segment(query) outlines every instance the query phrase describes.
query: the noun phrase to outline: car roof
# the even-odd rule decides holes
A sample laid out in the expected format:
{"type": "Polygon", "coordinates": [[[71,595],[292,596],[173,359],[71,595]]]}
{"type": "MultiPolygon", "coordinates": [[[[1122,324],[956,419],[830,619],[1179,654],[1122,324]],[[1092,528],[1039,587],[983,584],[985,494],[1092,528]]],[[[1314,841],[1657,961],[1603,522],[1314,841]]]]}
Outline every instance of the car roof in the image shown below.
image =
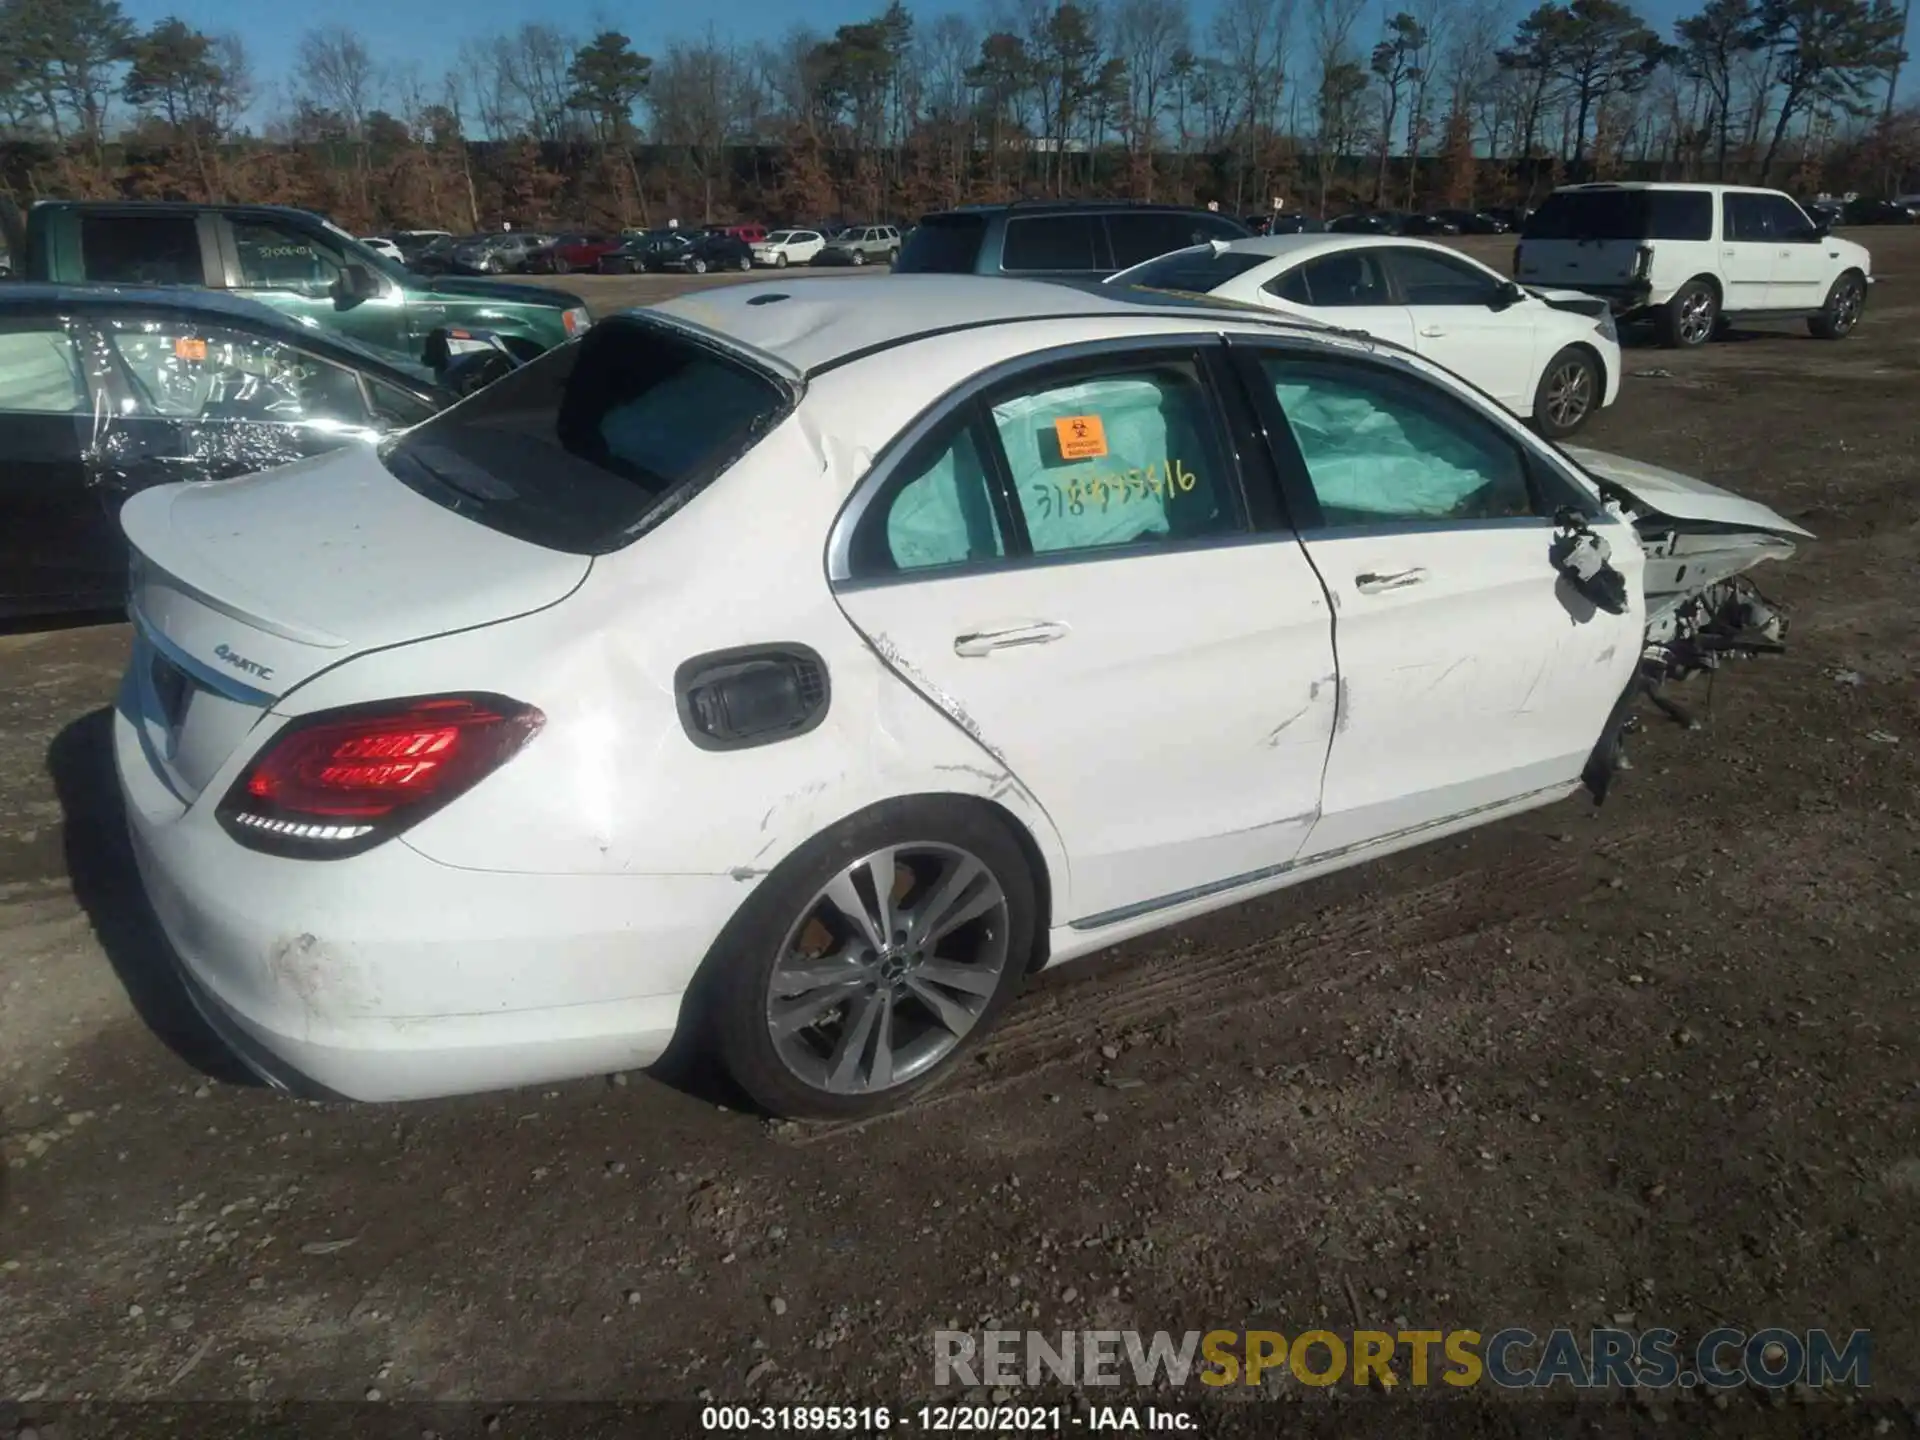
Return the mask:
{"type": "Polygon", "coordinates": [[[102,284],[75,284],[26,281],[10,281],[0,287],[0,307],[24,309],[48,308],[66,304],[85,304],[90,310],[159,307],[222,315],[305,336],[312,333],[274,309],[249,298],[218,291],[188,287],[139,287],[102,284]]]}
{"type": "Polygon", "coordinates": [[[948,215],[1038,214],[1091,212],[1213,214],[1231,222],[1236,218],[1226,211],[1207,211],[1201,206],[1119,199],[1105,200],[1060,200],[1019,200],[1007,202],[986,202],[952,207],[929,212],[926,218],[948,215]]]}
{"type": "Polygon", "coordinates": [[[1421,238],[1348,232],[1308,232],[1241,238],[1219,243],[1229,252],[1270,256],[1276,259],[1303,260],[1323,253],[1375,248],[1422,249],[1471,260],[1458,249],[1421,238]]]}
{"type": "Polygon", "coordinates": [[[808,278],[794,283],[767,281],[698,291],[626,313],[638,317],[661,317],[752,353],[798,379],[857,358],[942,333],[1047,320],[1176,317],[1334,333],[1334,328],[1306,319],[1205,297],[1142,289],[966,275],[911,274],[869,279],[808,278]]]}
{"type": "Polygon", "coordinates": [[[1628,191],[1700,191],[1717,193],[1736,192],[1782,194],[1787,192],[1771,187],[1763,186],[1700,182],[1592,182],[1558,187],[1553,193],[1574,193],[1628,191]]]}

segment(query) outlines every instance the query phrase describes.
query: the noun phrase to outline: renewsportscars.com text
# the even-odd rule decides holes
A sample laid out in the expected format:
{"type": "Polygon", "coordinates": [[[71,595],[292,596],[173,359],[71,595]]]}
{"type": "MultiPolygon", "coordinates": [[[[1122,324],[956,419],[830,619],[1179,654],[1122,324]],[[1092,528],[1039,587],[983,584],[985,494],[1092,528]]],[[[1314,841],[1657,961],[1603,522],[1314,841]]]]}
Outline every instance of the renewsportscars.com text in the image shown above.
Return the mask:
{"type": "Polygon", "coordinates": [[[1863,1389],[1870,1385],[1872,1333],[1719,1328],[1687,1343],[1673,1329],[1555,1329],[1542,1334],[1511,1326],[1486,1334],[1476,1330],[1308,1330],[1292,1334],[1266,1330],[1158,1331],[937,1331],[933,1337],[935,1384],[1002,1387],[1040,1384],[1256,1386],[1284,1374],[1305,1385],[1493,1387],[1525,1390],[1627,1387],[1848,1386],[1863,1389]]]}

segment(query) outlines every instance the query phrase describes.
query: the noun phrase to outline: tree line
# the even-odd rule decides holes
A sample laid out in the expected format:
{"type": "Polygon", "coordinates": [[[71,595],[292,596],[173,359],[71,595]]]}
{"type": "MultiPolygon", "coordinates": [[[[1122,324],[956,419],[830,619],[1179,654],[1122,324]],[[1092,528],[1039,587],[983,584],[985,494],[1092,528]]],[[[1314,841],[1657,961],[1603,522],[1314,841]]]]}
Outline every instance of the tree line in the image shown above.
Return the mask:
{"type": "Polygon", "coordinates": [[[14,196],[141,196],[304,203],[352,227],[652,223],[662,219],[904,217],[961,201],[1045,195],[1124,195],[1265,210],[1273,198],[1317,209],[1526,200],[1558,180],[1625,176],[1895,188],[1920,161],[1920,107],[1895,107],[1909,0],[1709,0],[1662,35],[1625,0],[1519,0],[1224,0],[1200,26],[1186,0],[995,0],[986,12],[913,13],[897,0],[871,19],[823,34],[801,25],[776,43],[734,44],[709,31],[646,56],[618,29],[577,36],[540,21],[465,47],[444,74],[380,61],[364,36],[333,25],[303,35],[293,77],[270,95],[238,34],[208,34],[175,17],[139,28],[114,0],[0,0],[0,181],[14,196]]]}

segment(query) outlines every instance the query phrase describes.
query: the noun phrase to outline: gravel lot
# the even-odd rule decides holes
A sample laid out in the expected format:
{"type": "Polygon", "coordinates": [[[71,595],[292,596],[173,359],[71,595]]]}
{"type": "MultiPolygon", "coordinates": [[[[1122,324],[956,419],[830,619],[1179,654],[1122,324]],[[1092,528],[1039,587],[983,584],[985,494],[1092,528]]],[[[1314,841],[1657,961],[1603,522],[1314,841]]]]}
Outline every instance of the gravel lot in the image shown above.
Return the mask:
{"type": "MultiPolygon", "coordinates": [[[[1794,614],[1788,655],[1730,670],[1693,733],[1646,713],[1633,762],[1603,811],[1574,802],[1227,912],[1043,978],[970,1070],[910,1115],[857,1128],[767,1126],[701,1075],[674,1087],[641,1075],[462,1101],[384,1108],[296,1103],[236,1079],[170,988],[120,842],[104,726],[128,634],[115,622],[0,637],[0,1398],[505,1400],[516,1397],[896,1400],[931,1388],[930,1331],[951,1323],[1062,1328],[1645,1326],[1872,1328],[1877,1395],[1920,1393],[1920,1251],[1911,1243],[1920,1172],[1920,798],[1920,630],[1920,231],[1864,231],[1882,280],[1854,338],[1823,345],[1796,326],[1736,335],[1691,354],[1631,348],[1622,400],[1581,441],[1693,472],[1768,501],[1820,539],[1756,578],[1794,614]]],[[[602,312],[709,281],[566,277],[602,312]]],[[[1731,1407],[1757,1425],[1788,1422],[1744,1394],[1731,1407]]],[[[1706,1400],[1665,1397],[1659,1407],[1710,1419],[1706,1400]]]]}

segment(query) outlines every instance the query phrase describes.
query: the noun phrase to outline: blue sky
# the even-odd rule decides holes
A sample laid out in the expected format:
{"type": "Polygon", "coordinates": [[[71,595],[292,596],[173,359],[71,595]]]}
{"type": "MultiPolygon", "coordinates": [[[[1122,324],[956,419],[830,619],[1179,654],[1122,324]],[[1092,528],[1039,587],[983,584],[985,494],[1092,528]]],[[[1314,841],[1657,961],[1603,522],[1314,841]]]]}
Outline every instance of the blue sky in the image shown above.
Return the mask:
{"type": "MultiPolygon", "coordinates": [[[[257,113],[274,113],[292,72],[296,46],[302,31],[322,23],[341,24],[361,32],[383,64],[415,64],[430,83],[454,64],[462,42],[509,32],[531,18],[583,35],[610,26],[629,35],[640,52],[658,55],[676,36],[701,34],[710,23],[721,39],[740,44],[777,40],[801,20],[821,31],[867,18],[884,8],[884,0],[733,0],[723,7],[646,5],[644,12],[623,12],[601,0],[550,0],[535,6],[513,0],[402,0],[397,5],[376,0],[330,0],[322,6],[265,6],[248,0],[122,0],[129,15],[144,26],[170,13],[205,31],[241,33],[252,56],[262,92],[257,113]],[[687,19],[677,23],[675,8],[687,19]]],[[[1651,25],[1668,36],[1675,16],[1698,9],[1698,0],[1650,0],[1639,7],[1651,25]]],[[[921,18],[977,7],[931,0],[912,7],[921,18]]],[[[1305,46],[1307,5],[1296,4],[1296,46],[1305,46]]],[[[1381,0],[1355,36],[1363,39],[1384,11],[1387,0],[1381,0]]],[[[1196,29],[1202,28],[1210,8],[1209,0],[1195,0],[1196,29]]],[[[1914,94],[1913,76],[1920,65],[1910,65],[1900,88],[1904,97],[1914,94]]],[[[1512,0],[1516,18],[1535,0],[1512,0]]]]}

